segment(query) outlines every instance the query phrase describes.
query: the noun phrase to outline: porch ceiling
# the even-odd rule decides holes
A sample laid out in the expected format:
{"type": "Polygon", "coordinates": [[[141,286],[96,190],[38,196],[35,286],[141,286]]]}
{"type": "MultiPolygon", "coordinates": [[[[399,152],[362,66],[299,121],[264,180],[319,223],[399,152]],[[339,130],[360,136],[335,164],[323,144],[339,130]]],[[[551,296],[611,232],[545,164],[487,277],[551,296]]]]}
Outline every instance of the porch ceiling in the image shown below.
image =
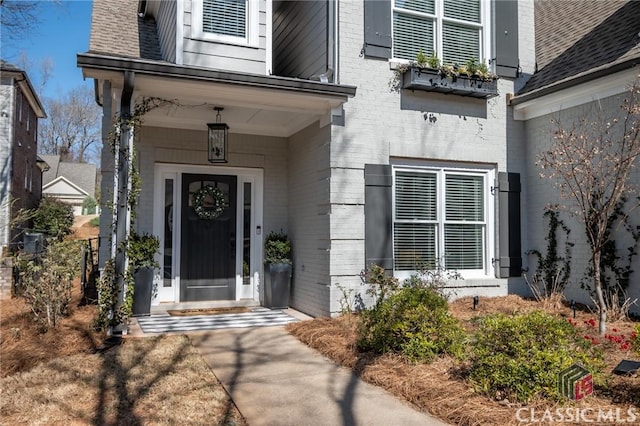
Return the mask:
{"type": "MultiPolygon", "coordinates": [[[[355,88],[349,86],[331,85],[305,80],[234,73],[190,67],[182,67],[172,64],[104,57],[88,54],[77,56],[85,77],[95,79],[99,82],[109,81],[117,94],[123,85],[123,71],[135,72],[134,89],[134,98],[140,100],[144,97],[155,97],[172,101],[169,105],[156,109],[144,116],[145,125],[161,127],[200,130],[206,130],[206,123],[215,122],[215,106],[223,107],[221,121],[229,124],[230,132],[261,135],[287,137],[318,120],[324,125],[329,123],[331,110],[340,106],[355,93],[355,88]]],[[[98,84],[98,97],[102,99],[102,85],[98,84]]]]}
{"type": "Polygon", "coordinates": [[[206,123],[215,122],[216,114],[213,108],[217,106],[225,108],[221,113],[221,120],[229,125],[231,133],[240,133],[287,137],[318,120],[327,120],[332,108],[340,106],[342,102],[306,94],[282,93],[278,90],[241,87],[196,81],[177,81],[160,77],[141,76],[136,79],[134,96],[139,100],[143,97],[153,96],[172,101],[170,105],[152,111],[145,116],[145,125],[198,130],[206,130],[206,123]]]}

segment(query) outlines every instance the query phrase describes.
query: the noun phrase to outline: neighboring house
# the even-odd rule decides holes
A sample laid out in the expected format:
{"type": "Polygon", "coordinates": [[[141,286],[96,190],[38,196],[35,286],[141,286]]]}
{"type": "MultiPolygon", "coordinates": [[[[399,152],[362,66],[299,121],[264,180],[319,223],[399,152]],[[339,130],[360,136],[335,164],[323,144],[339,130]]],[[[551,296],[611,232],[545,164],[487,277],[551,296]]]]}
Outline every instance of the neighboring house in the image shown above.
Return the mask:
{"type": "MultiPolygon", "coordinates": [[[[542,215],[546,205],[556,203],[569,204],[560,200],[549,179],[539,179],[535,161],[541,151],[549,147],[554,128],[551,123],[552,118],[570,128],[573,122],[582,118],[597,121],[602,117],[612,119],[621,112],[622,97],[634,81],[638,81],[640,72],[640,1],[607,1],[589,2],[587,7],[580,1],[557,1],[548,0],[535,2],[536,48],[537,71],[512,101],[514,117],[525,123],[526,157],[522,197],[526,200],[527,225],[525,247],[541,250],[546,246],[545,238],[549,228],[542,215]]],[[[579,288],[590,256],[583,225],[564,214],[561,218],[571,230],[570,240],[576,243],[572,251],[571,282],[566,292],[567,298],[590,303],[588,295],[579,288]]],[[[629,266],[633,273],[628,291],[631,300],[640,299],[640,257],[636,254],[631,264],[627,263],[628,247],[632,245],[629,233],[621,228],[616,235],[616,243],[621,260],[620,266],[629,266]]],[[[635,190],[635,197],[629,197],[627,208],[638,202],[640,183],[640,163],[629,179],[635,190]]],[[[633,232],[640,233],[640,209],[636,209],[631,214],[628,222],[633,232]]],[[[534,268],[537,262],[533,257],[528,264],[534,268]]],[[[565,252],[561,234],[560,251],[565,252]]],[[[631,308],[638,313],[640,307],[636,305],[631,308]]]]}
{"type": "Polygon", "coordinates": [[[60,155],[40,155],[48,163],[50,167],[43,175],[43,182],[42,191],[45,196],[52,197],[69,204],[73,206],[73,211],[74,215],[88,214],[83,209],[83,203],[86,198],[95,199],[96,179],[96,168],[95,164],[67,162],[60,161],[60,155]]]}
{"type": "Polygon", "coordinates": [[[46,117],[44,109],[25,71],[0,59],[0,141],[0,211],[0,244],[3,254],[19,237],[19,231],[11,231],[10,223],[20,209],[36,208],[41,197],[42,173],[47,164],[37,156],[37,147],[38,119],[46,117]]]}
{"type": "Polygon", "coordinates": [[[28,227],[30,223],[12,223],[20,209],[30,209],[37,206],[41,197],[42,172],[48,165],[37,156],[37,133],[38,119],[46,117],[44,109],[25,71],[0,59],[0,299],[11,297],[13,272],[10,257],[5,257],[10,251],[18,247],[22,240],[21,227],[28,227]]]}
{"type": "MultiPolygon", "coordinates": [[[[154,303],[224,300],[263,300],[263,237],[271,231],[285,230],[292,240],[294,265],[291,306],[316,317],[340,311],[341,287],[364,293],[359,273],[370,263],[377,263],[399,278],[409,277],[424,262],[439,260],[442,266],[459,271],[464,279],[454,283],[458,295],[492,296],[527,291],[522,276],[523,253],[532,246],[530,219],[539,224],[539,211],[531,211],[526,193],[533,169],[525,121],[515,119],[510,99],[526,85],[536,68],[533,0],[505,1],[349,1],[193,0],[160,1],[94,0],[89,51],[77,56],[85,77],[96,79],[96,96],[103,108],[102,200],[121,192],[122,186],[114,187],[114,160],[109,138],[115,113],[127,114],[146,97],[168,100],[169,104],[146,113],[136,144],[142,187],[134,229],[158,235],[161,241],[160,266],[154,303]],[[396,70],[422,50],[429,56],[431,49],[447,62],[464,63],[473,58],[489,65],[501,77],[490,89],[464,79],[454,88],[440,86],[439,78],[409,73],[397,88],[396,70]],[[221,190],[227,207],[216,221],[201,219],[194,210],[194,195],[208,184],[221,190]],[[209,162],[207,127],[217,121],[215,107],[223,107],[220,118],[229,128],[228,146],[209,162]]],[[[108,239],[123,240],[120,231],[109,232],[112,219],[105,209],[101,217],[101,265],[117,252],[108,239]]],[[[117,209],[118,225],[129,217],[125,209],[117,209]]],[[[121,144],[134,138],[124,127],[121,144]]]]}

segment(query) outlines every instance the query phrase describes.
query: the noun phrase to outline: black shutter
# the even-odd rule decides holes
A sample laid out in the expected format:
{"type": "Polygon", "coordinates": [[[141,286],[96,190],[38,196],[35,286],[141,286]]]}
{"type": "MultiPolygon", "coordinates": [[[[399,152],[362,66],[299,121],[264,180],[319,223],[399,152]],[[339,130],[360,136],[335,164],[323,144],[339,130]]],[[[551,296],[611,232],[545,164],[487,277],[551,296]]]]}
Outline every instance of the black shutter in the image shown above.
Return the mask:
{"type": "Polygon", "coordinates": [[[520,198],[521,186],[519,173],[514,173],[498,172],[499,198],[499,278],[516,277],[521,276],[522,272],[521,237],[521,221],[520,198]]]}
{"type": "Polygon", "coordinates": [[[391,35],[391,0],[364,0],[364,54],[366,57],[386,59],[391,57],[392,36],[391,35]]]}
{"type": "Polygon", "coordinates": [[[519,64],[518,45],[518,2],[515,0],[497,0],[495,3],[495,42],[496,52],[495,56],[496,62],[496,72],[499,76],[508,77],[517,77],[519,64]]]}
{"type": "Polygon", "coordinates": [[[393,271],[393,247],[392,224],[392,171],[390,165],[383,165],[365,164],[365,206],[364,210],[365,216],[365,254],[366,268],[371,264],[376,264],[388,271],[393,271]]]}

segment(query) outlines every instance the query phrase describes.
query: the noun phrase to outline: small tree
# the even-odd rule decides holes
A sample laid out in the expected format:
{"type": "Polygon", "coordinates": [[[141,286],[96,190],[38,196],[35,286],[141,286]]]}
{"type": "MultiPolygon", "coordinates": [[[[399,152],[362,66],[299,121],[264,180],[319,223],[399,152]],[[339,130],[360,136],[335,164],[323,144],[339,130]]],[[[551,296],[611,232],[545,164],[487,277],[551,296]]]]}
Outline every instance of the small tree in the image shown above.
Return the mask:
{"type": "Polygon", "coordinates": [[[555,128],[551,147],[540,154],[536,163],[543,171],[540,176],[554,179],[561,196],[572,204],[564,207],[584,224],[591,251],[589,262],[593,272],[593,285],[600,315],[599,328],[600,334],[604,334],[606,329],[607,310],[602,288],[601,265],[602,254],[608,239],[608,226],[610,219],[623,197],[634,194],[637,190],[631,183],[629,177],[640,155],[640,85],[636,82],[625,95],[619,113],[599,111],[596,119],[591,121],[584,117],[567,128],[557,120],[551,120],[555,128]]]}
{"type": "Polygon", "coordinates": [[[18,259],[21,292],[31,307],[34,318],[44,332],[58,325],[60,318],[66,314],[71,298],[73,280],[79,272],[80,247],[78,241],[59,241],[52,238],[47,248],[37,256],[25,254],[18,259]]]}

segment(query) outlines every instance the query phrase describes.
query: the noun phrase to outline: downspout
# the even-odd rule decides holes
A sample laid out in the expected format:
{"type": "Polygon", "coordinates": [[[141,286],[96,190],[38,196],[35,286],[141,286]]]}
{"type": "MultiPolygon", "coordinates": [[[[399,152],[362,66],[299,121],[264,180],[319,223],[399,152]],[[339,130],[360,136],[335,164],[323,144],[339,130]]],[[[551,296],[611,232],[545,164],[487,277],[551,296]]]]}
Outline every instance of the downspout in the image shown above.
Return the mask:
{"type": "MultiPolygon", "coordinates": [[[[130,227],[130,207],[128,198],[131,188],[130,178],[134,132],[130,125],[122,125],[123,121],[128,121],[132,113],[132,99],[135,74],[131,71],[125,71],[120,107],[121,122],[116,129],[117,134],[115,151],[114,190],[114,200],[115,212],[112,225],[112,242],[111,253],[114,260],[114,274],[116,278],[116,287],[120,289],[116,310],[120,309],[124,302],[127,290],[125,277],[128,261],[126,250],[127,238],[130,227]]],[[[116,334],[126,334],[127,324],[121,324],[112,332],[116,334]]]]}

